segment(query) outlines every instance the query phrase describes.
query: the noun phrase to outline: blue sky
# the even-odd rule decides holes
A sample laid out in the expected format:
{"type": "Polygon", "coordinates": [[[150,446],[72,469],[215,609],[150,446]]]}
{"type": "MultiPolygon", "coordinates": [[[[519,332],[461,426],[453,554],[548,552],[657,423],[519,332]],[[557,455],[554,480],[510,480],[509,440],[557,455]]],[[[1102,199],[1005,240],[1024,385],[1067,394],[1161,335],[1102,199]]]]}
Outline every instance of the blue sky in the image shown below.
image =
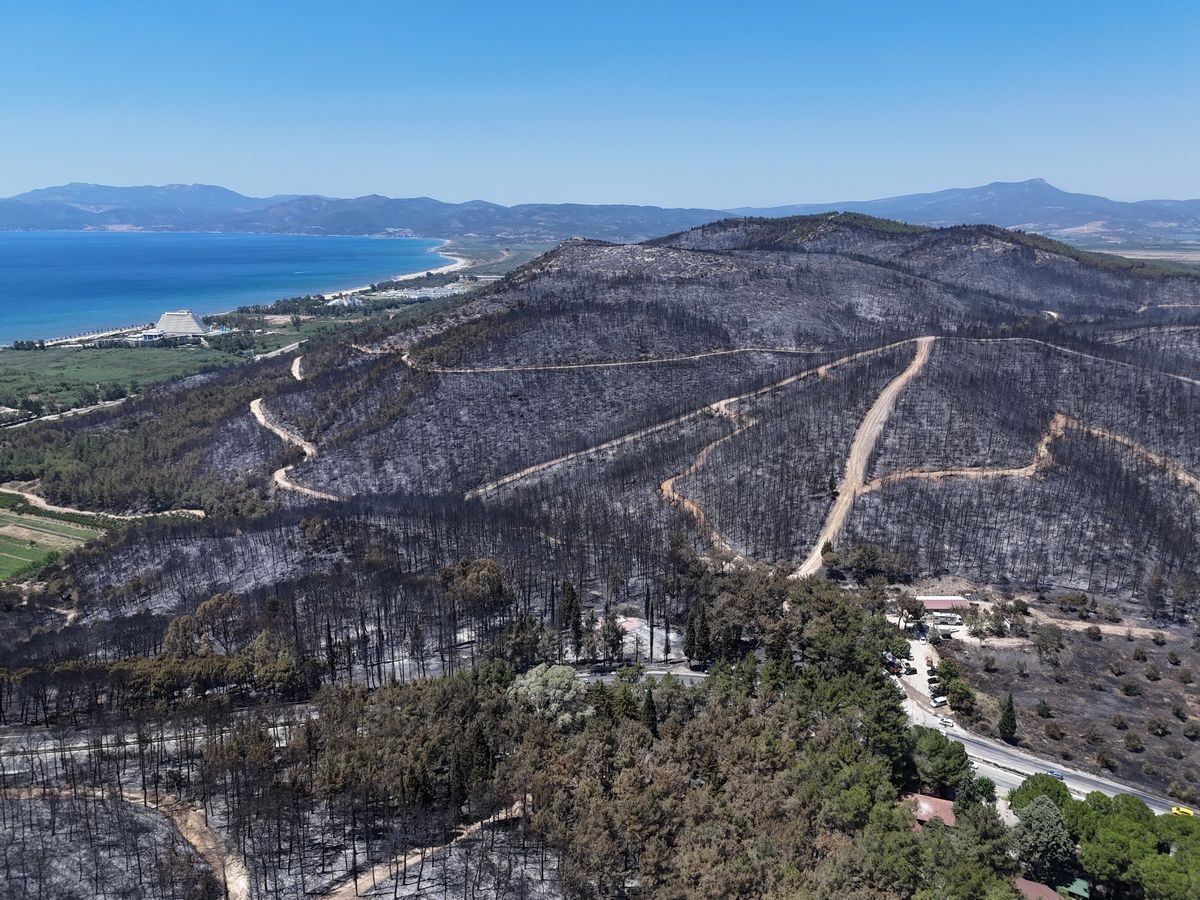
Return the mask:
{"type": "Polygon", "coordinates": [[[0,11],[0,196],[68,180],[116,183],[208,182],[256,195],[288,193],[427,195],[449,200],[622,202],[721,207],[858,199],[1040,176],[1063,188],[1127,199],[1200,196],[1200,4],[1192,2],[890,3],[715,2],[489,3],[325,2],[68,2],[15,0],[0,11]]]}

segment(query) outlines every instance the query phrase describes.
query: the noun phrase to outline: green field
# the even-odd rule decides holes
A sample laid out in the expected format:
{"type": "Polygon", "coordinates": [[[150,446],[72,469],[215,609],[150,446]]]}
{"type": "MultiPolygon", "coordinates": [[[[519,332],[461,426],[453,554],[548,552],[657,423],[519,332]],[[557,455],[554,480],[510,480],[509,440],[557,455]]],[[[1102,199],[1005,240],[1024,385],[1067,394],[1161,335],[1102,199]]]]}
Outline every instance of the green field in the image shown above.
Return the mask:
{"type": "Polygon", "coordinates": [[[99,536],[102,532],[98,529],[78,525],[47,516],[15,511],[11,508],[0,508],[0,580],[5,580],[18,573],[28,575],[47,562],[56,554],[64,553],[85,542],[99,536]]]}

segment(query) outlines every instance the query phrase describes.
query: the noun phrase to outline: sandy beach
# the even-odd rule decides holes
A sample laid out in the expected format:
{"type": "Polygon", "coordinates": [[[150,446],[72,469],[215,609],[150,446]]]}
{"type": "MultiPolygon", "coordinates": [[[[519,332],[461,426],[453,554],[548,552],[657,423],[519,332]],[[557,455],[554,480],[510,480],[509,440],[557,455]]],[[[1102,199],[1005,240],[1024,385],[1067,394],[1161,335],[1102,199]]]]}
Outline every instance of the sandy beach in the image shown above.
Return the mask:
{"type": "MultiPolygon", "coordinates": [[[[430,252],[453,260],[453,262],[436,268],[395,276],[384,280],[396,282],[407,281],[423,278],[429,274],[445,274],[463,269],[471,265],[471,260],[449,253],[443,252],[442,248],[449,245],[450,241],[443,241],[439,248],[430,252]]],[[[357,295],[371,290],[371,285],[366,285],[339,291],[326,293],[321,296],[328,301],[357,295]]]]}

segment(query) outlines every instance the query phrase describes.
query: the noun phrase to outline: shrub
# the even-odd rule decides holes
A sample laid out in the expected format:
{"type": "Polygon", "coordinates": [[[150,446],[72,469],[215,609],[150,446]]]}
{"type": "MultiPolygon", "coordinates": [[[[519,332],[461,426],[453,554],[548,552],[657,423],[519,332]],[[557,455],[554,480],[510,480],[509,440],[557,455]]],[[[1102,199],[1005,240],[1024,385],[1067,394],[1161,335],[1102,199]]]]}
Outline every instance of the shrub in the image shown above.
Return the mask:
{"type": "Polygon", "coordinates": [[[1127,670],[1124,665],[1120,660],[1112,660],[1109,665],[1109,670],[1114,676],[1119,677],[1123,676],[1127,670]]]}
{"type": "Polygon", "coordinates": [[[1158,737],[1163,737],[1170,734],[1168,723],[1159,717],[1155,716],[1150,718],[1147,724],[1147,730],[1152,734],[1158,737]]]}
{"type": "Polygon", "coordinates": [[[1111,722],[1113,727],[1119,730],[1125,730],[1128,728],[1128,724],[1126,720],[1120,713],[1112,715],[1111,722]]]}
{"type": "Polygon", "coordinates": [[[1134,753],[1138,753],[1143,752],[1145,748],[1144,743],[1140,737],[1132,732],[1128,732],[1124,738],[1124,745],[1127,750],[1134,753]]]}
{"type": "Polygon", "coordinates": [[[1148,659],[1145,649],[1140,646],[1134,649],[1133,656],[1134,660],[1140,662],[1144,662],[1148,659]]]}
{"type": "Polygon", "coordinates": [[[1186,803],[1195,803],[1200,801],[1200,793],[1190,786],[1178,781],[1172,781],[1167,788],[1167,794],[1186,803]]]}
{"type": "Polygon", "coordinates": [[[1105,620],[1111,623],[1119,623],[1122,617],[1116,607],[1112,605],[1106,605],[1102,611],[1103,616],[1105,620]]]}
{"type": "Polygon", "coordinates": [[[1172,704],[1172,714],[1181,722],[1188,722],[1189,714],[1187,706],[1183,701],[1177,700],[1172,704]]]}
{"type": "Polygon", "coordinates": [[[1161,679],[1161,672],[1157,666],[1153,664],[1149,664],[1144,671],[1144,675],[1148,680],[1156,682],[1161,679]]]}
{"type": "Polygon", "coordinates": [[[1168,662],[1171,666],[1179,666],[1181,663],[1181,659],[1176,651],[1173,650],[1168,652],[1166,657],[1168,662]]]}
{"type": "Polygon", "coordinates": [[[1088,638],[1093,641],[1102,641],[1102,633],[1099,627],[1095,625],[1090,625],[1085,629],[1085,633],[1088,638]]]}
{"type": "Polygon", "coordinates": [[[1177,760],[1182,759],[1184,754],[1179,748],[1173,746],[1167,749],[1167,755],[1171,758],[1177,760]]]}
{"type": "Polygon", "coordinates": [[[1194,678],[1191,668],[1183,668],[1178,672],[1177,677],[1182,684],[1190,684],[1193,682],[1194,678]]]}
{"type": "Polygon", "coordinates": [[[1195,741],[1200,738],[1200,722],[1195,721],[1191,721],[1183,726],[1182,733],[1184,737],[1191,741],[1195,741]]]}
{"type": "Polygon", "coordinates": [[[1094,727],[1089,727],[1082,735],[1084,741],[1093,746],[1099,746],[1104,743],[1104,739],[1094,727]]]}
{"type": "Polygon", "coordinates": [[[1100,748],[1096,754],[1096,763],[1101,768],[1110,771],[1114,771],[1117,767],[1117,760],[1113,753],[1107,748],[1100,748]]]}
{"type": "Polygon", "coordinates": [[[1016,667],[1017,673],[1020,678],[1028,678],[1028,666],[1025,660],[1022,659],[1017,661],[1016,667]]]}
{"type": "Polygon", "coordinates": [[[1157,646],[1164,646],[1166,642],[1165,635],[1161,632],[1154,632],[1152,639],[1153,643],[1157,646]]]}
{"type": "Polygon", "coordinates": [[[1142,695],[1142,688],[1136,681],[1127,678],[1121,682],[1120,689],[1124,695],[1133,697],[1142,695]]]}
{"type": "Polygon", "coordinates": [[[1044,729],[1046,736],[1052,740],[1060,740],[1064,737],[1065,733],[1064,729],[1056,723],[1051,721],[1046,723],[1044,729]]]}
{"type": "Polygon", "coordinates": [[[1101,692],[1105,692],[1107,689],[1105,685],[1101,682],[1093,680],[1089,682],[1089,688],[1094,691],[1101,692]]]}
{"type": "Polygon", "coordinates": [[[1036,714],[1041,718],[1052,718],[1052,712],[1048,703],[1044,700],[1039,700],[1036,706],[1036,714]]]}
{"type": "Polygon", "coordinates": [[[986,672],[991,673],[996,671],[996,659],[994,655],[986,655],[983,659],[983,667],[986,672]]]}

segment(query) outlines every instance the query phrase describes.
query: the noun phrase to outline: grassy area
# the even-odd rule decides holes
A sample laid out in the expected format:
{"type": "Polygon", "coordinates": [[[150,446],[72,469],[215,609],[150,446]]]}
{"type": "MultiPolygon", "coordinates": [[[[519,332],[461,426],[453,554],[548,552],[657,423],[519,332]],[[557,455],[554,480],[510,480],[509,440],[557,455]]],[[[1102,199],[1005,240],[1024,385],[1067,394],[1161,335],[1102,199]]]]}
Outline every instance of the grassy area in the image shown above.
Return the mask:
{"type": "Polygon", "coordinates": [[[106,395],[121,396],[112,389],[117,386],[126,393],[135,392],[145,385],[230,364],[233,360],[228,354],[196,346],[170,348],[116,348],[94,349],[59,347],[38,351],[0,350],[0,405],[16,407],[27,397],[37,397],[49,408],[89,405],[106,395]]]}
{"type": "Polygon", "coordinates": [[[97,537],[102,533],[99,529],[79,526],[54,517],[28,512],[20,512],[6,503],[0,510],[0,580],[33,573],[56,556],[97,537]]]}

